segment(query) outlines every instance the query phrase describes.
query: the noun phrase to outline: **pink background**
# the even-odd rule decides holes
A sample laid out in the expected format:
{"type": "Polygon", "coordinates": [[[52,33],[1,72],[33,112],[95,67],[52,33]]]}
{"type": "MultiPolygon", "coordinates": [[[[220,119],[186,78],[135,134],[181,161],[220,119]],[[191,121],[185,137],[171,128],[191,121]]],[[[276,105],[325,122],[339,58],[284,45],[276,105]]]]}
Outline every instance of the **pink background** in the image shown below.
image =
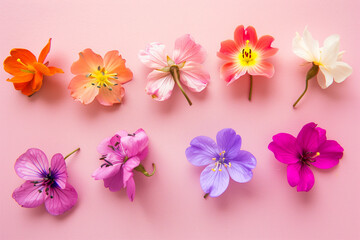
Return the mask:
{"type": "Polygon", "coordinates": [[[359,190],[360,168],[359,154],[360,86],[358,66],[360,29],[358,13],[360,9],[359,1],[347,0],[318,1],[306,0],[299,1],[277,0],[269,1],[209,0],[203,1],[185,0],[173,2],[167,0],[121,1],[24,1],[0,0],[0,59],[5,59],[11,48],[24,47],[38,54],[49,38],[53,37],[52,48],[47,59],[51,65],[61,68],[66,72],[46,79],[40,92],[29,98],[14,90],[12,84],[5,81],[10,75],[0,70],[1,130],[1,201],[0,239],[223,239],[359,239],[360,194],[359,190]],[[171,53],[175,39],[185,33],[190,33],[207,51],[208,57],[204,67],[210,72],[211,82],[206,90],[199,94],[188,93],[194,104],[190,108],[177,88],[168,102],[154,102],[144,91],[148,70],[137,58],[138,51],[153,41],[163,42],[171,53]],[[79,193],[78,204],[69,212],[57,218],[49,215],[43,206],[35,209],[21,208],[11,197],[12,191],[23,182],[14,172],[13,165],[18,156],[31,147],[43,149],[49,157],[58,152],[65,154],[80,146],[82,151],[67,160],[68,164],[69,180],[79,193]],[[252,181],[243,185],[231,182],[226,192],[218,198],[204,200],[199,182],[200,168],[192,166],[186,159],[184,152],[193,137],[200,135],[215,137],[217,131],[225,127],[233,127],[243,137],[243,149],[253,152],[258,162],[252,181]],[[278,162],[267,148],[272,136],[282,131],[296,135],[303,125],[313,120],[327,130],[328,138],[337,140],[345,149],[345,154],[339,165],[328,171],[313,169],[316,183],[310,193],[299,193],[288,185],[286,178],[286,166],[278,162]],[[87,107],[71,99],[67,86],[72,77],[70,66],[78,57],[78,52],[90,48],[102,55],[111,50],[118,49],[134,73],[134,80],[125,85],[126,95],[122,106],[104,107],[95,102],[87,107]],[[133,131],[142,126],[150,136],[150,152],[144,164],[149,170],[153,161],[159,169],[154,177],[147,178],[136,172],[136,194],[134,203],[128,200],[125,191],[113,193],[103,187],[103,182],[93,180],[90,175],[100,165],[96,148],[102,139],[122,129],[133,131]],[[275,37],[273,45],[281,50],[272,59],[276,72],[272,79],[254,77],[253,102],[247,100],[249,82],[245,77],[228,87],[219,77],[220,60],[216,56],[221,41],[232,38],[234,29],[240,24],[253,25],[259,36],[269,34],[275,37]],[[292,53],[291,44],[296,31],[302,32],[306,24],[315,38],[321,42],[329,35],[337,32],[341,37],[341,49],[346,51],[343,59],[354,68],[353,75],[341,84],[335,84],[322,91],[315,81],[311,81],[308,92],[295,111],[291,106],[303,90],[308,67],[302,66],[303,61],[292,53]]]}

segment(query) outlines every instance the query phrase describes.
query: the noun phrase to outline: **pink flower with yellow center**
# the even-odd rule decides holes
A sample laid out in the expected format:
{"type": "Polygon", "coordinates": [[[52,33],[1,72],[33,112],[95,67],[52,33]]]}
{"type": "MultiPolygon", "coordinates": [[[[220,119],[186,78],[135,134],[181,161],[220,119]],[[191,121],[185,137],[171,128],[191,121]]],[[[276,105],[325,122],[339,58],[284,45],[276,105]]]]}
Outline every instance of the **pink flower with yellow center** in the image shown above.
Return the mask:
{"type": "Polygon", "coordinates": [[[117,50],[110,51],[105,54],[104,59],[99,55],[95,53],[90,49],[85,49],[84,51],[79,53],[79,60],[73,63],[71,67],[71,71],[75,76],[71,81],[68,87],[71,92],[71,96],[78,101],[84,104],[89,104],[96,98],[101,105],[110,106],[116,103],[121,103],[123,97],[125,93],[125,91],[121,84],[123,84],[131,80],[133,76],[133,74],[130,69],[125,66],[125,61],[121,56],[117,50]]]}
{"type": "Polygon", "coordinates": [[[243,25],[239,25],[234,32],[234,40],[227,40],[222,42],[220,50],[217,54],[220,58],[226,61],[221,68],[221,77],[229,84],[240,78],[247,73],[250,75],[250,83],[249,100],[251,100],[252,92],[252,81],[254,75],[267,76],[265,77],[271,78],[275,73],[274,67],[270,62],[263,61],[277,53],[278,49],[276,48],[272,48],[271,45],[274,40],[273,36],[266,35],[258,39],[255,28],[249,25],[245,30],[243,25]]]}

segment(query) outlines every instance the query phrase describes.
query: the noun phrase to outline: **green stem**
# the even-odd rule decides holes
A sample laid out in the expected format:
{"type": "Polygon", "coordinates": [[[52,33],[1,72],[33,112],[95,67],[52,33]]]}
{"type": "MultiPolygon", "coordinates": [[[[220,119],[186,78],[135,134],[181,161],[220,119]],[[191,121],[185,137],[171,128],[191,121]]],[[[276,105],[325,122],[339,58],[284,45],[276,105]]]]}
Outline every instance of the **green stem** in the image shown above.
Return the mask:
{"type": "Polygon", "coordinates": [[[153,172],[150,174],[147,172],[142,164],[140,164],[136,167],[133,169],[142,173],[146,176],[149,177],[153,176],[156,170],[156,165],[153,163],[152,162],[153,172]]]}
{"type": "Polygon", "coordinates": [[[302,98],[304,96],[308,89],[308,84],[309,80],[316,76],[319,70],[319,66],[314,64],[313,62],[313,65],[309,70],[307,73],[306,80],[305,90],[303,92],[293,105],[293,108],[295,108],[298,103],[302,98]]]}
{"type": "Polygon", "coordinates": [[[192,105],[192,103],[188,96],[187,95],[182,87],[180,82],[180,78],[179,67],[177,66],[171,66],[170,68],[170,72],[174,80],[178,86],[185,97],[190,106],[192,105]]]}
{"type": "Polygon", "coordinates": [[[253,81],[253,77],[254,76],[250,75],[250,82],[249,97],[249,101],[251,101],[252,95],[253,81]]]}
{"type": "Polygon", "coordinates": [[[206,199],[209,195],[209,193],[207,193],[204,195],[204,199],[206,199]]]}
{"type": "Polygon", "coordinates": [[[76,149],[64,157],[64,161],[65,160],[70,156],[76,152],[80,150],[80,148],[78,148],[76,149]]]}

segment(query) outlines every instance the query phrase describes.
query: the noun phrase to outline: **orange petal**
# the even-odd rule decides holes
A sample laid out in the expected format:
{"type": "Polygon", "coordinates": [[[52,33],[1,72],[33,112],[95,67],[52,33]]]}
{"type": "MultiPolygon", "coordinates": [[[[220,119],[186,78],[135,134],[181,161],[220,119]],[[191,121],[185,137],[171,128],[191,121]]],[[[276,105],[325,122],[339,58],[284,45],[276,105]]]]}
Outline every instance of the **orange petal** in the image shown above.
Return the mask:
{"type": "Polygon", "coordinates": [[[36,72],[33,80],[31,83],[31,87],[33,91],[34,92],[35,92],[39,91],[42,85],[43,79],[43,74],[40,72],[36,72]]]}
{"type": "Polygon", "coordinates": [[[21,70],[21,69],[26,70],[26,69],[27,68],[17,61],[17,60],[18,59],[12,56],[8,56],[4,61],[4,70],[10,74],[13,75],[22,75],[27,74],[22,71],[21,70]]]}
{"type": "Polygon", "coordinates": [[[48,68],[50,71],[51,75],[53,75],[57,73],[64,73],[62,69],[54,67],[48,67],[48,68]]]}
{"type": "Polygon", "coordinates": [[[28,84],[24,86],[21,90],[22,94],[27,95],[25,96],[30,96],[34,94],[36,92],[32,89],[31,85],[32,85],[30,81],[28,84]]]}
{"type": "Polygon", "coordinates": [[[118,75],[118,81],[121,83],[125,83],[131,80],[133,76],[133,74],[129,68],[126,68],[125,64],[126,60],[122,58],[118,51],[114,50],[115,51],[110,51],[105,54],[104,59],[104,65],[106,70],[110,73],[117,73],[118,75]]]}
{"type": "Polygon", "coordinates": [[[75,75],[86,75],[86,74],[95,72],[98,68],[98,67],[102,68],[103,66],[103,60],[101,56],[95,53],[90,49],[85,49],[84,51],[79,53],[79,60],[73,63],[71,67],[71,72],[75,75]]]}
{"type": "Polygon", "coordinates": [[[70,83],[68,87],[68,89],[70,89],[72,97],[77,100],[84,104],[88,104],[92,102],[98,94],[100,89],[95,86],[96,85],[91,85],[91,81],[83,75],[78,75],[73,78],[70,83]]]}
{"type": "Polygon", "coordinates": [[[51,41],[52,39],[50,38],[47,44],[42,50],[39,56],[38,61],[38,62],[43,63],[50,50],[51,45],[51,41]]]}
{"type": "Polygon", "coordinates": [[[13,78],[9,79],[6,80],[13,83],[26,83],[32,80],[34,76],[34,74],[31,74],[27,73],[29,74],[14,76],[13,78]]]}
{"type": "Polygon", "coordinates": [[[16,59],[20,59],[22,62],[23,63],[27,65],[37,61],[35,56],[28,50],[27,49],[15,48],[10,51],[10,55],[14,57],[16,59]]]}
{"type": "Polygon", "coordinates": [[[106,87],[102,87],[100,88],[98,96],[96,97],[97,99],[100,103],[101,104],[105,106],[111,106],[115,103],[121,103],[122,99],[125,94],[125,90],[120,84],[116,86],[113,86],[112,90],[110,90],[106,87]]]}
{"type": "Polygon", "coordinates": [[[33,66],[36,70],[36,71],[40,72],[45,75],[50,75],[51,73],[49,68],[43,64],[39,62],[35,62],[34,64],[33,62],[33,66]]]}
{"type": "Polygon", "coordinates": [[[29,82],[26,82],[22,83],[15,83],[13,84],[15,89],[17,90],[21,90],[27,86],[27,85],[31,83],[29,82]]]}

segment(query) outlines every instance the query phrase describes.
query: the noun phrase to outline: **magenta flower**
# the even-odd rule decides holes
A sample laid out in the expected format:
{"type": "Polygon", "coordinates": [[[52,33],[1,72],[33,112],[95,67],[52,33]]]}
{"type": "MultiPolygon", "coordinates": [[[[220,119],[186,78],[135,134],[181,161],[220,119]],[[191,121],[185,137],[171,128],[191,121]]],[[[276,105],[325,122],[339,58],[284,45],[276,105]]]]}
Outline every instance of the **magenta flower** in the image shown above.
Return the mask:
{"type": "Polygon", "coordinates": [[[186,34],[176,40],[172,59],[164,53],[165,45],[158,43],[151,43],[145,50],[141,50],[139,54],[139,58],[142,63],[153,70],[147,77],[148,82],[145,91],[157,101],[164,101],[170,97],[175,84],[176,83],[187,100],[190,106],[192,103],[181,86],[181,83],[185,84],[192,92],[200,92],[205,89],[209,81],[210,77],[208,73],[202,69],[202,64],[205,60],[206,55],[204,50],[201,45],[197,44],[189,34],[186,34]]]}
{"type": "Polygon", "coordinates": [[[291,187],[297,186],[297,191],[304,191],[308,192],[313,186],[315,181],[314,176],[310,168],[310,164],[321,169],[326,169],[331,168],[338,164],[340,159],[342,158],[344,149],[335,141],[326,139],[326,131],[312,122],[305,125],[301,130],[296,138],[289,134],[285,133],[280,133],[273,136],[273,142],[270,143],[268,147],[274,154],[276,159],[281,162],[287,164],[287,178],[291,187]]]}
{"type": "Polygon", "coordinates": [[[29,149],[17,159],[15,166],[15,170],[18,176],[26,180],[27,181],[14,191],[12,195],[16,202],[23,207],[30,208],[34,208],[44,203],[48,212],[53,215],[59,215],[71,209],[77,201],[78,196],[76,190],[67,181],[67,173],[65,159],[75,152],[79,150],[79,148],[69,154],[64,158],[61,153],[56,154],[52,157],[50,166],[47,158],[44,152],[39,149],[33,148],[29,149]]]}
{"type": "Polygon", "coordinates": [[[100,159],[104,163],[91,175],[97,180],[104,180],[104,186],[113,192],[118,191],[122,188],[126,188],[128,197],[132,201],[134,200],[135,192],[135,183],[133,177],[133,169],[141,172],[146,176],[152,176],[155,171],[155,164],[153,164],[154,169],[152,174],[147,173],[140,162],[147,156],[148,150],[148,137],[143,129],[139,129],[133,134],[129,134],[125,131],[120,131],[112,137],[107,138],[102,141],[98,147],[97,151],[103,155],[100,159]]]}
{"type": "Polygon", "coordinates": [[[209,195],[212,197],[216,197],[222,194],[228,186],[229,182],[229,175],[235,182],[244,183],[250,181],[253,175],[252,170],[256,165],[256,159],[251,153],[240,149],[241,147],[241,138],[231,127],[218,132],[216,137],[217,143],[210,138],[205,136],[199,136],[193,139],[190,144],[191,146],[186,149],[186,157],[190,163],[196,166],[207,166],[202,172],[200,178],[201,187],[205,193],[204,199],[209,195]]]}

